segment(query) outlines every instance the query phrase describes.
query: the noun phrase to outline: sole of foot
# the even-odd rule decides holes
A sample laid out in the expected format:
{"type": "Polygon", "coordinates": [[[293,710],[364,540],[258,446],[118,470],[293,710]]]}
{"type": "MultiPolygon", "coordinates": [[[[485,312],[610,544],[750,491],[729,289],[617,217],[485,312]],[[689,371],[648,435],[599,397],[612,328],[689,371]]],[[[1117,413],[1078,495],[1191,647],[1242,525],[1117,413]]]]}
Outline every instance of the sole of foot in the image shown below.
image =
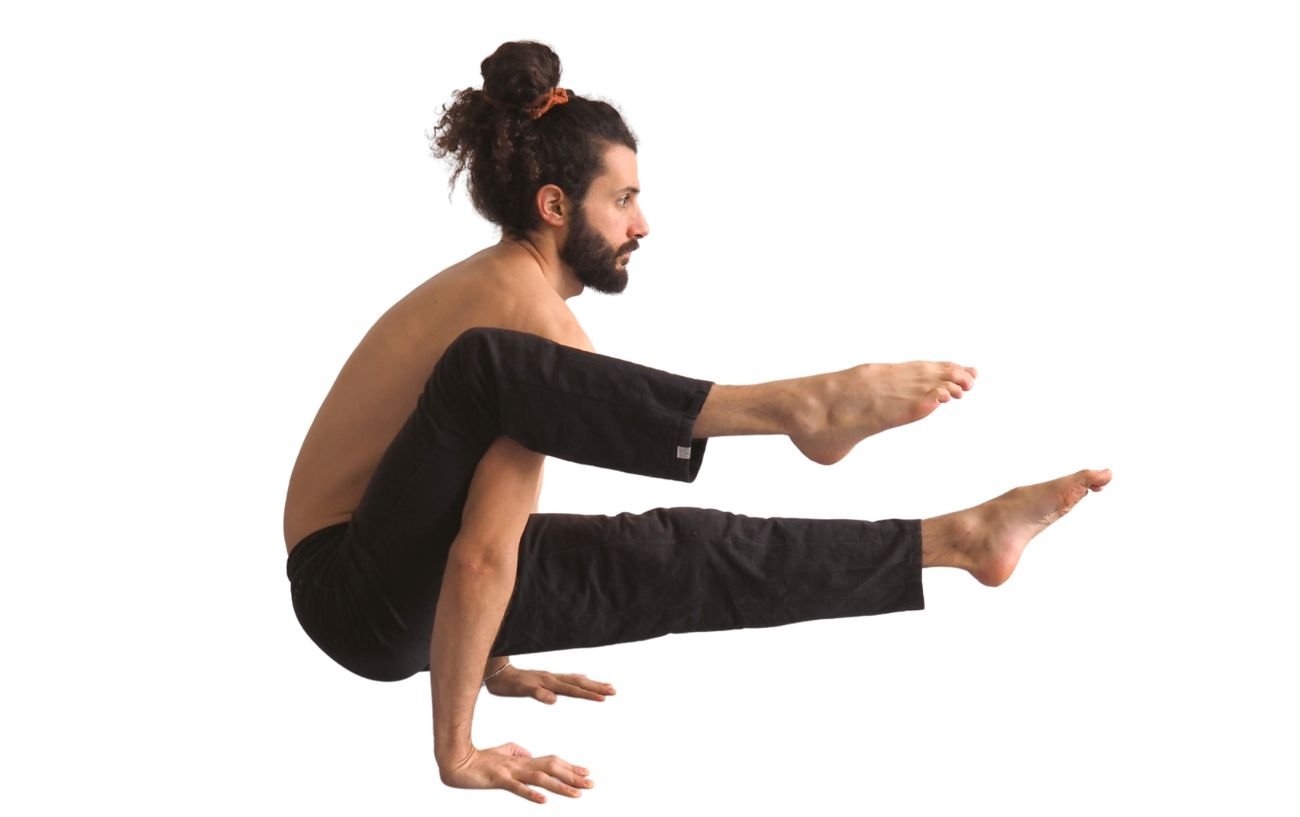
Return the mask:
{"type": "Polygon", "coordinates": [[[1025,548],[1032,539],[1071,510],[1088,492],[1100,492],[1112,479],[1111,469],[1086,469],[1050,481],[1018,487],[969,511],[968,529],[971,534],[970,564],[965,568],[981,583],[990,586],[997,586],[1005,582],[1014,571],[1025,548]]]}
{"type": "Polygon", "coordinates": [[[975,385],[976,369],[949,362],[914,361],[902,364],[863,364],[843,371],[801,379],[811,400],[804,432],[789,437],[806,457],[819,464],[830,465],[839,462],[861,441],[884,431],[924,419],[945,403],[960,398],[975,385]]]}

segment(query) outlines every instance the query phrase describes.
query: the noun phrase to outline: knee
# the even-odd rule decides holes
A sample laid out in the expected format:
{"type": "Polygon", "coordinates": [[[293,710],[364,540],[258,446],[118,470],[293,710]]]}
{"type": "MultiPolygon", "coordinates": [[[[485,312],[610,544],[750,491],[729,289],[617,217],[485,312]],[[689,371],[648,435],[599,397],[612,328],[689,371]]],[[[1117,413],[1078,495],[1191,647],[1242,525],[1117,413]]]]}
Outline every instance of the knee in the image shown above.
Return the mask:
{"type": "Polygon", "coordinates": [[[454,415],[470,420],[475,417],[491,416],[491,403],[496,391],[497,376],[501,365],[503,345],[509,338],[508,330],[493,327],[475,326],[465,330],[453,339],[436,363],[425,384],[421,405],[429,411],[440,405],[442,412],[450,412],[443,421],[454,415]]]}
{"type": "Polygon", "coordinates": [[[556,342],[546,337],[523,331],[490,326],[475,326],[464,330],[447,346],[438,365],[464,372],[479,372],[483,370],[496,370],[505,361],[533,357],[541,352],[541,346],[555,346],[556,342]]]}
{"type": "Polygon", "coordinates": [[[443,355],[443,359],[467,359],[474,360],[483,357],[487,349],[492,343],[493,339],[500,330],[492,327],[474,326],[463,331],[450,343],[443,355]]]}
{"type": "Polygon", "coordinates": [[[499,347],[501,330],[490,327],[475,326],[463,331],[447,346],[435,367],[435,373],[440,370],[445,373],[450,373],[454,380],[462,386],[475,382],[484,370],[493,366],[496,356],[494,349],[499,347]]]}

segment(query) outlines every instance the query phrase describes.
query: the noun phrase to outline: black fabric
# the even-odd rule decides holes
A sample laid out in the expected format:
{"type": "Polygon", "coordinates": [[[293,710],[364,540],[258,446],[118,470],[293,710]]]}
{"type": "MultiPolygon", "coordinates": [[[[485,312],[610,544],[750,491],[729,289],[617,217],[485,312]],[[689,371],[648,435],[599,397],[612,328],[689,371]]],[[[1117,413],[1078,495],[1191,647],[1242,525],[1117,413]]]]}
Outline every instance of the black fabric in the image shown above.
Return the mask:
{"type": "MultiPolygon", "coordinates": [[[[434,368],[409,418],[386,450],[350,522],[327,527],[304,538],[290,553],[286,568],[296,615],[309,637],[340,666],[368,679],[397,681],[428,669],[429,644],[443,573],[476,464],[497,436],[508,435],[532,451],[598,467],[688,482],[697,476],[708,440],[692,438],[692,429],[713,383],[566,346],[532,334],[478,326],[457,337],[434,368]]],[[[673,507],[619,515],[531,514],[521,538],[516,584],[491,655],[513,655],[636,641],[674,633],[783,625],[800,621],[922,609],[920,520],[756,518],[709,509],[673,507]]]]}

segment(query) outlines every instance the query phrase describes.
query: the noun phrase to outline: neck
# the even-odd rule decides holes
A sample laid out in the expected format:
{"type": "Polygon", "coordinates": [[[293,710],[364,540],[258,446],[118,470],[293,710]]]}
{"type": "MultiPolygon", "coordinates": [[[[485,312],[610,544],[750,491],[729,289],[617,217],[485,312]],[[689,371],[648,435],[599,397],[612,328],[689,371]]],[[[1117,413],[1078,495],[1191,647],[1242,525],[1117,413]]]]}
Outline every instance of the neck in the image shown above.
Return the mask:
{"type": "Polygon", "coordinates": [[[500,246],[522,249],[531,257],[537,266],[540,274],[545,278],[550,286],[565,300],[582,293],[585,287],[559,257],[558,247],[554,236],[549,233],[540,235],[531,234],[521,238],[501,238],[500,246]]]}

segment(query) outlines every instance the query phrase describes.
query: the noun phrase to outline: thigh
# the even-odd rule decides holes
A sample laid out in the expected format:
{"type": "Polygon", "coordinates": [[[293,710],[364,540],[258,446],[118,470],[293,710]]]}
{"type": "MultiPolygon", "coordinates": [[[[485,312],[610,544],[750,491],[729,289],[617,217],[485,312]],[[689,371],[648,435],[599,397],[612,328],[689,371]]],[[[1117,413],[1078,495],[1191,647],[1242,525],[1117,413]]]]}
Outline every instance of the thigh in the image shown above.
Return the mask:
{"type": "Polygon", "coordinates": [[[515,591],[492,652],[493,656],[596,646],[642,640],[677,631],[724,628],[728,625],[688,624],[701,612],[744,596],[742,604],[754,602],[754,592],[738,590],[746,575],[760,573],[751,567],[772,541],[767,520],[758,520],[714,509],[676,507],[606,515],[550,513],[532,515],[521,539],[515,591]]]}
{"type": "Polygon", "coordinates": [[[399,430],[381,457],[352,516],[354,532],[362,542],[391,538],[398,541],[425,538],[449,518],[459,518],[476,465],[486,451],[487,443],[478,439],[467,439],[414,411],[399,430]]]}
{"type": "Polygon", "coordinates": [[[425,422],[417,413],[403,426],[386,451],[352,517],[352,533],[356,546],[363,551],[374,570],[376,587],[410,636],[427,638],[431,625],[445,564],[452,543],[460,529],[462,514],[475,468],[487,447],[458,435],[434,422],[425,422]]]}

